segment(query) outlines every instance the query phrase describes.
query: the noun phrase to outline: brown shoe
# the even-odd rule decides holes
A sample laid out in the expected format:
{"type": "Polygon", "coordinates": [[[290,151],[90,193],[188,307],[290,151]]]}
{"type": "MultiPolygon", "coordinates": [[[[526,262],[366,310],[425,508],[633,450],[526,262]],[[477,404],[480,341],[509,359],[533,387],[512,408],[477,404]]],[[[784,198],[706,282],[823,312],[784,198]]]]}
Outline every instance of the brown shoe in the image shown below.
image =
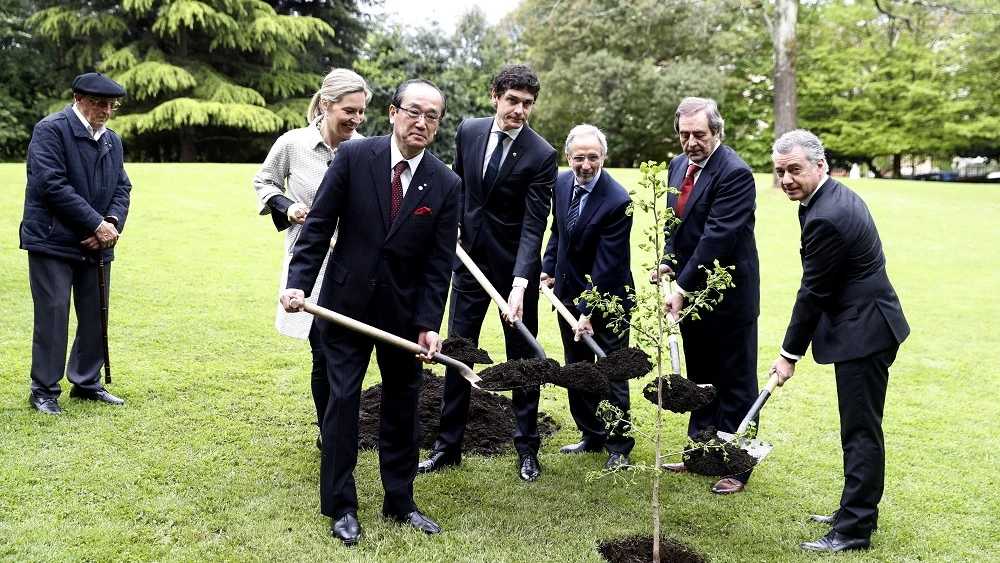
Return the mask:
{"type": "Polygon", "coordinates": [[[711,490],[712,493],[723,495],[739,493],[744,489],[745,483],[741,481],[731,478],[724,478],[719,480],[711,490]]]}
{"type": "Polygon", "coordinates": [[[676,473],[683,473],[687,472],[686,466],[682,463],[671,463],[663,464],[662,467],[663,470],[670,471],[676,473]]]}

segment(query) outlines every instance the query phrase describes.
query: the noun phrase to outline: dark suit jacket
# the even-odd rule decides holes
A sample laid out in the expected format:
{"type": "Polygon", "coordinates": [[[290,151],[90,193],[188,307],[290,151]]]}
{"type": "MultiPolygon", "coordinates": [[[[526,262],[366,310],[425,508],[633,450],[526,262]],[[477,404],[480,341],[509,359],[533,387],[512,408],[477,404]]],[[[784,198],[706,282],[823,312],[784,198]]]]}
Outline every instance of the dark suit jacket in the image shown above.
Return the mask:
{"type": "MultiPolygon", "coordinates": [[[[757,318],[760,308],[760,279],[758,255],[754,234],[756,189],[751,169],[733,150],[721,144],[708,160],[696,182],[680,218],[682,222],[672,231],[666,229],[665,253],[674,255],[677,264],[666,263],[677,273],[677,283],[687,291],[696,291],[704,288],[705,274],[699,265],[711,269],[716,258],[723,267],[736,266],[731,272],[736,287],[727,289],[723,294],[723,300],[711,311],[701,310],[699,322],[707,326],[746,324],[757,318]]],[[[688,157],[682,153],[671,161],[668,172],[668,185],[679,189],[688,168],[688,157]]],[[[667,203],[676,210],[677,194],[669,194],[667,203]]]]}
{"type": "Polygon", "coordinates": [[[542,271],[554,277],[554,291],[566,305],[588,315],[591,311],[584,301],[575,303],[582,292],[596,286],[598,291],[619,296],[627,310],[631,308],[631,299],[624,287],[635,289],[630,266],[630,235],[633,219],[626,211],[632,200],[625,189],[603,169],[580,214],[576,227],[571,234],[566,228],[566,217],[573,195],[575,180],[572,170],[559,173],[553,196],[553,222],[542,265],[542,271]],[[592,283],[587,282],[586,275],[591,275],[592,283]]]}
{"type": "Polygon", "coordinates": [[[884,254],[876,227],[868,209],[861,198],[847,187],[830,178],[814,195],[805,211],[800,248],[803,276],[782,348],[790,354],[803,355],[812,340],[815,362],[822,364],[858,359],[902,343],[909,333],[909,327],[904,317],[899,300],[886,274],[884,254]]]}
{"type": "Polygon", "coordinates": [[[513,143],[491,190],[487,190],[483,183],[485,152],[495,117],[467,119],[461,123],[456,134],[456,155],[453,169],[462,179],[463,216],[462,221],[462,248],[471,254],[474,247],[485,246],[489,269],[496,283],[506,282],[505,277],[523,277],[530,280],[538,278],[542,241],[550,207],[552,189],[558,172],[556,151],[526,124],[513,143]]]}
{"type": "Polygon", "coordinates": [[[336,158],[325,175],[296,245],[289,269],[287,287],[303,289],[308,295],[329,247],[329,240],[340,220],[340,232],[326,271],[319,301],[320,305],[361,321],[375,298],[377,327],[405,338],[413,338],[415,328],[439,329],[450,282],[458,221],[460,179],[427,150],[413,176],[394,223],[389,222],[391,188],[390,137],[383,136],[356,140],[341,145],[336,158]]]}

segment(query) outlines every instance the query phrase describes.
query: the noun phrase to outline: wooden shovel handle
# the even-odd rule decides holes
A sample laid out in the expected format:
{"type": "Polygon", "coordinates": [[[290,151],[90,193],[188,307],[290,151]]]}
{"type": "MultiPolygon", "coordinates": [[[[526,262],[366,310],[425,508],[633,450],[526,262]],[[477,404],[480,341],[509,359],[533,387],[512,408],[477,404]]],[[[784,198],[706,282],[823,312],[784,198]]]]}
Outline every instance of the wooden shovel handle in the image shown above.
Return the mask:
{"type": "MultiPolygon", "coordinates": [[[[544,282],[540,282],[540,287],[542,292],[549,300],[559,313],[569,324],[572,327],[576,326],[577,320],[564,304],[557,298],[552,289],[547,286],[544,282]]],[[[605,353],[588,333],[582,333],[581,337],[585,344],[600,358],[606,357],[605,353]]]]}

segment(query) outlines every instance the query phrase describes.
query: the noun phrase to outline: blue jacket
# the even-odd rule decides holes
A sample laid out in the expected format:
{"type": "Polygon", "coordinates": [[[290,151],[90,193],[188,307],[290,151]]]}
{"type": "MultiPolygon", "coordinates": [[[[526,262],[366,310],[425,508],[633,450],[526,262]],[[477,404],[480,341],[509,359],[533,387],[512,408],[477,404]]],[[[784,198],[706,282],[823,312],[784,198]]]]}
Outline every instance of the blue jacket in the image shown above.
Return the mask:
{"type": "MultiPolygon", "coordinates": [[[[110,216],[117,218],[119,232],[123,231],[129,207],[131,184],[124,169],[122,142],[118,135],[109,129],[95,142],[70,105],[62,111],[46,117],[35,126],[28,150],[27,167],[27,180],[23,218],[20,227],[20,248],[31,251],[73,260],[96,262],[96,253],[81,245],[81,241],[94,234],[104,218],[110,216]]],[[[114,259],[114,246],[103,250],[105,262],[114,259]]]]}

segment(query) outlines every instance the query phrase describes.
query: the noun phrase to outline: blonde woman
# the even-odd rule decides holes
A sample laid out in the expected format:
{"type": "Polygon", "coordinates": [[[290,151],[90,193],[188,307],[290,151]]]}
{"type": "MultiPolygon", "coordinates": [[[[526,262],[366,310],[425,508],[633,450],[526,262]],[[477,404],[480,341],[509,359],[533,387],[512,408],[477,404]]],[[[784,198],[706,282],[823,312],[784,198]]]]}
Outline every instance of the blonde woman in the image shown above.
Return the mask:
{"type": "MultiPolygon", "coordinates": [[[[319,185],[340,144],[350,139],[363,137],[356,130],[365,119],[365,109],[373,96],[365,80],[348,69],[334,69],[325,78],[321,87],[312,98],[307,114],[309,124],[305,127],[286,132],[276,141],[254,178],[253,183],[259,202],[259,214],[270,214],[277,229],[286,231],[283,261],[279,291],[285,289],[289,264],[294,246],[311,207],[319,185]]],[[[326,365],[319,334],[311,315],[289,314],[278,304],[275,325],[281,334],[309,341],[312,353],[312,373],[311,384],[318,422],[321,428],[329,397],[326,365]]],[[[324,262],[308,302],[316,304],[326,266],[324,262]]],[[[322,435],[317,438],[317,446],[321,445],[322,435]]],[[[335,233],[330,246],[337,240],[335,233]]]]}

